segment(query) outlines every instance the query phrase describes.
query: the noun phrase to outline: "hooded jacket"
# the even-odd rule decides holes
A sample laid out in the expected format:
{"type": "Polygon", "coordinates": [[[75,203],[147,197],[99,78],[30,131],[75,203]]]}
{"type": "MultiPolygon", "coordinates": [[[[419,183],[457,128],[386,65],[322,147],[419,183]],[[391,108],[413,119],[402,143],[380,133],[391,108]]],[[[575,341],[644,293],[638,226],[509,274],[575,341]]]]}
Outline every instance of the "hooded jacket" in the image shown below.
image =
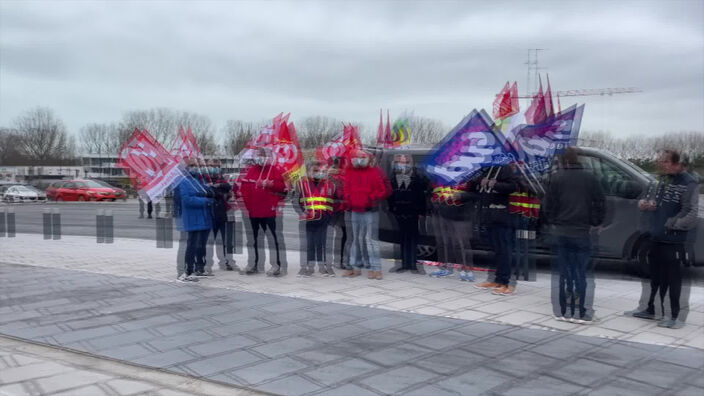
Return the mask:
{"type": "Polygon", "coordinates": [[[212,229],[212,199],[205,197],[205,192],[207,188],[202,182],[190,176],[186,176],[180,183],[178,189],[180,198],[183,227],[185,232],[208,230],[212,229]]]}
{"type": "Polygon", "coordinates": [[[379,203],[387,198],[391,192],[391,188],[388,179],[380,168],[376,167],[350,167],[346,169],[344,176],[343,190],[344,204],[347,210],[355,212],[366,212],[376,209],[379,203]]]}

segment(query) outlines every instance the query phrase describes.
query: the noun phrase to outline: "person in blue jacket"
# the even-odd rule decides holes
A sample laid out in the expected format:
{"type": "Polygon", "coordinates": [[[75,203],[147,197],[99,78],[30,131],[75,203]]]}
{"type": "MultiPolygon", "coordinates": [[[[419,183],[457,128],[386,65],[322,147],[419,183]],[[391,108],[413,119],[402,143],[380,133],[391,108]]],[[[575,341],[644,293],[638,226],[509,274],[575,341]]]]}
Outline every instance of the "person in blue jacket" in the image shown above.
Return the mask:
{"type": "Polygon", "coordinates": [[[179,281],[193,281],[195,278],[194,274],[203,273],[205,266],[205,246],[209,233],[213,226],[212,216],[213,194],[200,178],[196,159],[187,159],[188,167],[186,176],[178,186],[178,194],[180,198],[183,231],[187,233],[185,256],[185,272],[179,277],[179,281]]]}

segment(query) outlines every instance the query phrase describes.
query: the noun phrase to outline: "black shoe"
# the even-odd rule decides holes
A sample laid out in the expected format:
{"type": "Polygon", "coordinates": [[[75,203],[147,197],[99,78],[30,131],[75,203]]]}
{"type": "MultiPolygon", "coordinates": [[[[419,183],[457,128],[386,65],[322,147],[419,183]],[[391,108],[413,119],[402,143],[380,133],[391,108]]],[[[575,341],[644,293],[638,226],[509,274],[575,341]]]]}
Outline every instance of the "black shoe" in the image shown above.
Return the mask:
{"type": "Polygon", "coordinates": [[[225,269],[228,271],[232,271],[235,269],[229,264],[225,264],[225,269]]]}
{"type": "Polygon", "coordinates": [[[402,272],[404,270],[401,266],[401,265],[396,264],[398,265],[393,266],[389,271],[389,273],[402,272]]]}
{"type": "Polygon", "coordinates": [[[248,269],[243,272],[247,275],[250,275],[257,274],[259,271],[255,268],[251,268],[253,269],[248,269]]]}
{"type": "Polygon", "coordinates": [[[645,319],[650,320],[654,320],[655,318],[655,314],[650,312],[646,308],[646,310],[630,312],[630,315],[637,318],[645,319]]]}

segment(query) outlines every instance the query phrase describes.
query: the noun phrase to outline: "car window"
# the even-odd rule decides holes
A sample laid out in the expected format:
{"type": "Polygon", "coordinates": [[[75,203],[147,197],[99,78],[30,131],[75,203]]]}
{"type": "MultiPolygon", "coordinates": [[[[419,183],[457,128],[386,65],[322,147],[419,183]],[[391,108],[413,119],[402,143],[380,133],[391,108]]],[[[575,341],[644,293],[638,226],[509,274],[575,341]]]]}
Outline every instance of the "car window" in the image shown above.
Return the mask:
{"type": "Polygon", "coordinates": [[[66,183],[62,185],[64,186],[61,187],[68,189],[72,189],[76,188],[76,187],[75,183],[69,182],[66,183]]]}
{"type": "Polygon", "coordinates": [[[63,182],[56,182],[51,185],[51,186],[55,188],[59,188],[65,183],[63,182]]]}
{"type": "Polygon", "coordinates": [[[85,186],[92,188],[101,188],[110,187],[112,188],[112,186],[106,184],[108,183],[101,183],[94,181],[91,180],[80,183],[81,185],[82,183],[82,187],[86,187],[85,186]]]}
{"type": "Polygon", "coordinates": [[[76,182],[75,184],[75,188],[82,188],[86,187],[85,183],[81,182],[76,182]]]}
{"type": "Polygon", "coordinates": [[[625,188],[626,188],[627,182],[631,181],[631,176],[626,172],[607,160],[600,158],[586,155],[584,156],[580,156],[580,161],[586,170],[591,171],[597,178],[605,195],[618,196],[622,196],[625,188]]]}

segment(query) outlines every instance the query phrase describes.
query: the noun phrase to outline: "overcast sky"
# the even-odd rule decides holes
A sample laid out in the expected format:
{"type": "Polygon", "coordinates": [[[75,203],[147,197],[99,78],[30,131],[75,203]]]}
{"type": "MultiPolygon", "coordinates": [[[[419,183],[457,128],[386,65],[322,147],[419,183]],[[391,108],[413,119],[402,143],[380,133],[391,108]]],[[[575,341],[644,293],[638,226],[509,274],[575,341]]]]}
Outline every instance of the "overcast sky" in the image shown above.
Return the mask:
{"type": "Polygon", "coordinates": [[[86,123],[118,121],[127,110],[167,107],[206,114],[220,127],[228,118],[257,121],[290,110],[294,121],[310,115],[324,115],[377,128],[379,107],[390,108],[392,116],[405,110],[441,120],[450,128],[475,107],[491,110],[493,98],[507,80],[518,80],[519,90],[525,93],[528,48],[546,48],[538,58],[556,90],[637,86],[643,93],[600,97],[563,98],[563,108],[575,102],[586,103],[582,130],[607,129],[618,135],[686,130],[704,131],[704,1],[644,1],[440,2],[387,2],[358,1],[336,2],[153,1],[145,2],[0,1],[0,126],[8,126],[20,112],[38,105],[52,107],[73,133],[86,123]]]}

